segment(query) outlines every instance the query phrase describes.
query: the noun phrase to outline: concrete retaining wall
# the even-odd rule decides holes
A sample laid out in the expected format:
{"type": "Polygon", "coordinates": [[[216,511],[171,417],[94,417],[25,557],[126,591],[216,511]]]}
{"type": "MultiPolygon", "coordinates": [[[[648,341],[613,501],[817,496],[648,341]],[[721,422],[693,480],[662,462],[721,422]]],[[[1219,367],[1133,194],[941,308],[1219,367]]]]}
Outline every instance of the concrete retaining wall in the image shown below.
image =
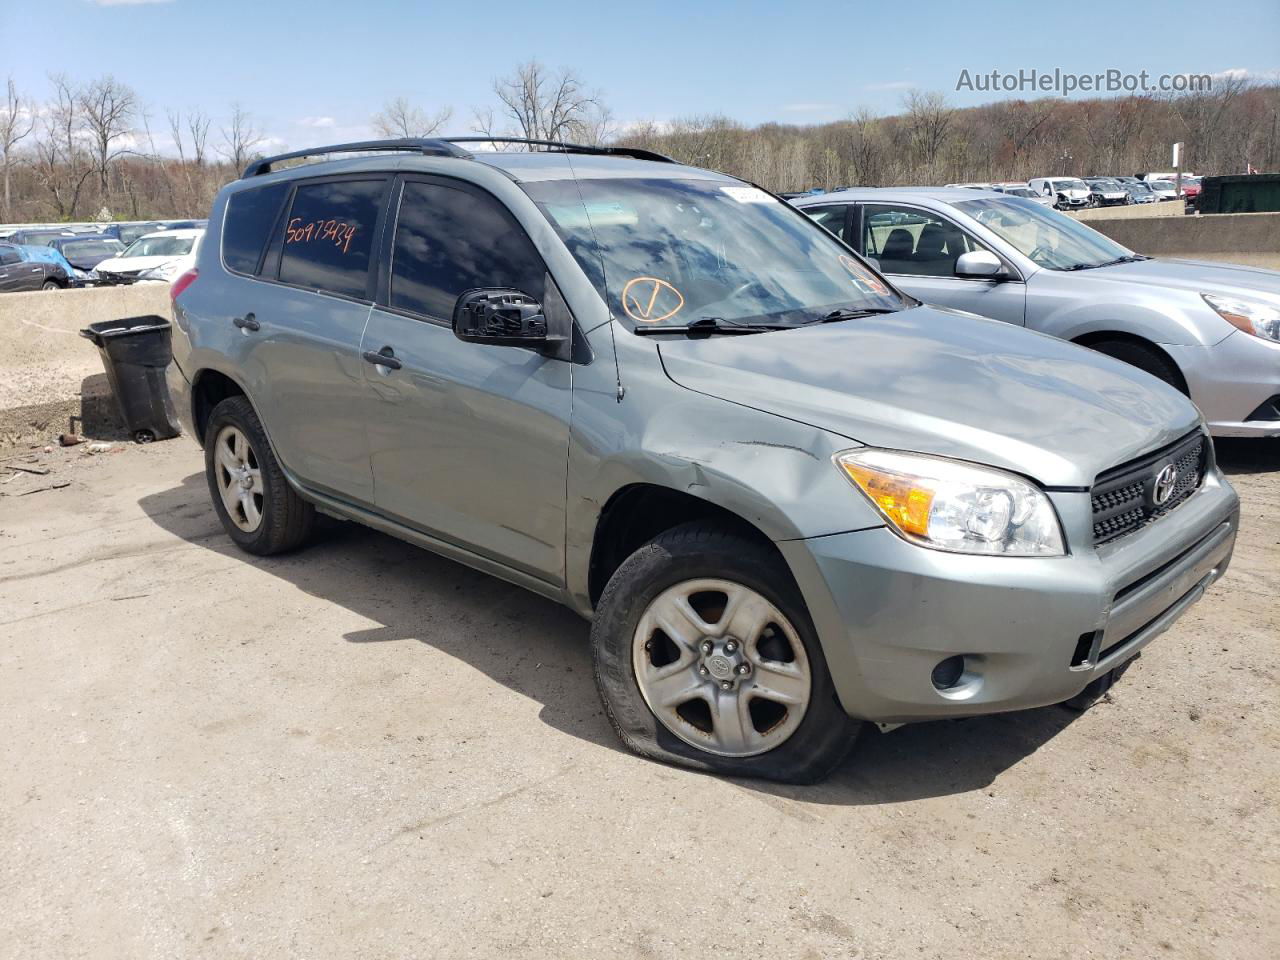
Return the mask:
{"type": "Polygon", "coordinates": [[[1169,217],[1185,217],[1185,204],[1174,201],[1163,201],[1154,203],[1101,207],[1067,212],[1070,216],[1085,221],[1169,217]]]}
{"type": "MultiPolygon", "coordinates": [[[[1112,218],[1092,220],[1089,225],[1134,251],[1153,256],[1215,260],[1280,270],[1280,213],[1256,213],[1142,218],[1112,218]]],[[[1171,203],[1157,206],[1177,206],[1171,203]]]]}
{"type": "Polygon", "coordinates": [[[114,402],[109,395],[98,350],[77,332],[92,323],[148,314],[169,317],[168,284],[156,283],[125,287],[47,292],[13,293],[0,296],[0,446],[49,438],[71,429],[93,435],[111,432],[116,428],[114,402]]]}

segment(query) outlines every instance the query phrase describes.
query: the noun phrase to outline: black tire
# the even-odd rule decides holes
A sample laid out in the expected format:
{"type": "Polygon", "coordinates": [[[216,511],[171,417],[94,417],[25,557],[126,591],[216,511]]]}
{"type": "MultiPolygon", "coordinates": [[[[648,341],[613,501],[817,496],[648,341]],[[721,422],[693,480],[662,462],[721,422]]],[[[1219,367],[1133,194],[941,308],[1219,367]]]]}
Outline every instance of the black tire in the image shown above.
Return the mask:
{"type": "Polygon", "coordinates": [[[770,546],[721,524],[696,521],[669,530],[634,552],[609,579],[596,610],[591,632],[596,682],[610,720],[625,745],[640,755],[671,764],[730,776],[759,778],[792,783],[813,783],[826,777],[849,753],[863,724],[849,717],[840,706],[813,624],[788,568],[770,546]],[[789,621],[804,646],[811,676],[810,700],[802,720],[790,737],[768,752],[746,757],[725,757],[695,747],[673,734],[651,711],[637,683],[632,658],[634,638],[643,613],[659,594],[678,583],[698,578],[715,578],[743,584],[769,600],[789,621]]]}
{"type": "Polygon", "coordinates": [[[1099,341],[1091,345],[1092,349],[1134,366],[1158,378],[1187,396],[1189,392],[1185,380],[1177,366],[1165,355],[1152,347],[1126,340],[1099,341]]]}
{"type": "Polygon", "coordinates": [[[299,496],[290,485],[281,470],[257,415],[245,396],[232,396],[218,403],[210,415],[204,438],[206,475],[214,507],[227,533],[240,548],[252,554],[266,556],[295,549],[306,540],[314,523],[314,507],[299,496]],[[235,426],[248,440],[262,479],[261,521],[252,532],[243,531],[228,514],[218,487],[215,444],[219,435],[226,426],[235,426]]]}
{"type": "Polygon", "coordinates": [[[61,285],[55,280],[46,280],[42,283],[41,290],[44,291],[50,291],[62,289],[61,285]]]}

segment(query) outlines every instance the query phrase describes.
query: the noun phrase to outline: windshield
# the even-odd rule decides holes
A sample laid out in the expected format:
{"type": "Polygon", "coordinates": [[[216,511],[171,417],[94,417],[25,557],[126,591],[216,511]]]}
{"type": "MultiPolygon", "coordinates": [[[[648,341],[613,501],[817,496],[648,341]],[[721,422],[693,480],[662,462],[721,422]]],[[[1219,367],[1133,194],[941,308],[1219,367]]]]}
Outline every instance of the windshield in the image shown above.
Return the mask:
{"type": "Polygon", "coordinates": [[[706,180],[604,179],[547,181],[522,184],[605,299],[613,316],[630,327],[658,323],[681,325],[713,317],[727,323],[799,324],[819,320],[834,310],[900,310],[910,304],[819,225],[762,190],[738,183],[706,180]]]}
{"type": "Polygon", "coordinates": [[[1162,192],[1172,192],[1176,189],[1174,184],[1169,181],[1158,180],[1151,183],[1150,186],[1153,191],[1162,192]]]}
{"type": "Polygon", "coordinates": [[[162,236],[143,237],[134,242],[121,256],[128,257],[182,256],[191,252],[194,241],[193,237],[162,236]]]}
{"type": "Polygon", "coordinates": [[[1077,190],[1088,191],[1088,187],[1082,180],[1076,179],[1064,179],[1054,181],[1054,189],[1058,191],[1077,190]]]}
{"type": "Polygon", "coordinates": [[[1074,219],[1042,205],[1024,199],[1011,197],[998,199],[980,199],[958,202],[954,206],[975,219],[1040,266],[1054,270],[1078,269],[1083,266],[1098,266],[1131,255],[1130,251],[1074,219]]]}
{"type": "Polygon", "coordinates": [[[61,252],[69,259],[77,258],[81,259],[97,257],[102,258],[112,257],[118,254],[124,248],[117,242],[110,239],[91,239],[67,242],[60,245],[61,252]]]}

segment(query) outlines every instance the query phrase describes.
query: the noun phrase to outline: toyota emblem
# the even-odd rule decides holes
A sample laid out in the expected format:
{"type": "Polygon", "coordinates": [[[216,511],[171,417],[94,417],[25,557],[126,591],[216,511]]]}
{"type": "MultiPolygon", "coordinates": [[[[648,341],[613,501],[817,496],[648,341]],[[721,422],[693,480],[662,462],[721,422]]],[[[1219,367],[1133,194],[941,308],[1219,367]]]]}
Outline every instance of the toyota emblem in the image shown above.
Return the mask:
{"type": "Polygon", "coordinates": [[[1177,468],[1174,464],[1167,464],[1156,476],[1152,492],[1153,503],[1157,506],[1162,506],[1169,501],[1175,490],[1179,476],[1177,468]]]}

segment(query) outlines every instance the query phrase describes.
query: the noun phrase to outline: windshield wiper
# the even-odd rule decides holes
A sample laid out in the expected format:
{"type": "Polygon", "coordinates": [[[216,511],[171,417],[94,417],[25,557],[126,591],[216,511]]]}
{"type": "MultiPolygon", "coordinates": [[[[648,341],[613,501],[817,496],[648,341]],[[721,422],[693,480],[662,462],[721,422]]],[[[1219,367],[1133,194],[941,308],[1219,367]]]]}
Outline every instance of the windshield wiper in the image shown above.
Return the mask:
{"type": "Polygon", "coordinates": [[[891,308],[873,307],[859,309],[843,308],[832,310],[818,319],[810,322],[819,323],[829,323],[864,318],[870,316],[887,314],[899,312],[900,308],[891,308]]]}
{"type": "Polygon", "coordinates": [[[638,325],[633,329],[637,335],[651,335],[677,333],[705,336],[725,334],[730,335],[754,334],[781,330],[794,329],[795,325],[785,324],[745,323],[732,323],[718,317],[704,317],[686,324],[638,325]]]}
{"type": "Polygon", "coordinates": [[[1077,264],[1064,268],[1067,271],[1073,271],[1103,267],[1146,260],[1152,258],[1142,255],[1127,255],[1099,263],[1085,263],[1077,264]]]}

